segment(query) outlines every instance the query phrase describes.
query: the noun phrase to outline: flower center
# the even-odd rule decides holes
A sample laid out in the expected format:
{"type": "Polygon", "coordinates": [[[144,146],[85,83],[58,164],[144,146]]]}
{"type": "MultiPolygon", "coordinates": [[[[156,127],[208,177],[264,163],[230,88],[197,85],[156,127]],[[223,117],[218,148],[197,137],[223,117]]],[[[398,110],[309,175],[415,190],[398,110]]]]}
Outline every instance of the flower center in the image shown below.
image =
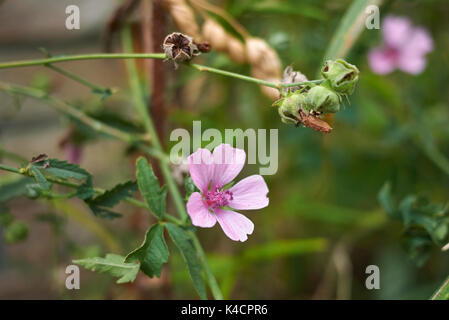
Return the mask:
{"type": "Polygon", "coordinates": [[[223,190],[223,186],[218,186],[214,189],[210,190],[206,192],[205,197],[206,202],[209,207],[215,209],[213,208],[223,207],[228,205],[229,201],[233,200],[233,193],[228,190],[223,190]]]}

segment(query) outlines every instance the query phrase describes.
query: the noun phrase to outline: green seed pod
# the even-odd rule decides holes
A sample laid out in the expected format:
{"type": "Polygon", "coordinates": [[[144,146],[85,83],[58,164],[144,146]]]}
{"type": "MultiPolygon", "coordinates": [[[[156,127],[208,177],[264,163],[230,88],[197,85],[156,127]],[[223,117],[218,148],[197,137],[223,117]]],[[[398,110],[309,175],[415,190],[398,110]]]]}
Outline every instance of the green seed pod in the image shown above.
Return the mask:
{"type": "Polygon", "coordinates": [[[318,85],[310,89],[307,93],[305,97],[304,104],[303,108],[305,112],[309,113],[313,111],[320,114],[335,113],[339,111],[340,107],[341,99],[339,95],[332,90],[322,85],[318,85]]]}
{"type": "Polygon", "coordinates": [[[273,103],[273,106],[278,106],[278,111],[282,122],[287,123],[292,123],[296,125],[300,122],[299,119],[299,111],[302,107],[304,103],[304,94],[299,92],[293,92],[285,97],[273,103]]]}
{"type": "Polygon", "coordinates": [[[348,95],[352,93],[359,78],[359,72],[358,68],[354,65],[350,64],[340,58],[334,61],[330,60],[327,61],[321,71],[322,76],[329,81],[330,86],[336,91],[341,94],[348,95]]]}

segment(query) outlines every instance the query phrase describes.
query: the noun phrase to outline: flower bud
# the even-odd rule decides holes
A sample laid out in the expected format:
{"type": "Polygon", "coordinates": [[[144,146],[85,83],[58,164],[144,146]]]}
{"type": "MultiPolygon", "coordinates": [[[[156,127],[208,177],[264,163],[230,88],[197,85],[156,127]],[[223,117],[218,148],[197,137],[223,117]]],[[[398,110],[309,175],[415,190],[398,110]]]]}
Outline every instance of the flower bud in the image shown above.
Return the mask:
{"type": "Polygon", "coordinates": [[[322,85],[317,86],[313,87],[306,93],[304,103],[303,110],[308,113],[316,113],[320,114],[335,113],[339,111],[341,99],[339,95],[332,90],[322,85]]]}
{"type": "Polygon", "coordinates": [[[281,121],[285,123],[292,123],[296,125],[300,122],[299,112],[304,104],[304,94],[298,92],[294,92],[281,99],[277,101],[272,105],[278,106],[278,112],[281,117],[281,121]]]}
{"type": "Polygon", "coordinates": [[[339,93],[348,95],[352,93],[359,78],[359,72],[358,68],[354,65],[350,64],[340,58],[334,61],[330,60],[327,61],[321,71],[322,76],[329,81],[330,86],[339,93]]]}

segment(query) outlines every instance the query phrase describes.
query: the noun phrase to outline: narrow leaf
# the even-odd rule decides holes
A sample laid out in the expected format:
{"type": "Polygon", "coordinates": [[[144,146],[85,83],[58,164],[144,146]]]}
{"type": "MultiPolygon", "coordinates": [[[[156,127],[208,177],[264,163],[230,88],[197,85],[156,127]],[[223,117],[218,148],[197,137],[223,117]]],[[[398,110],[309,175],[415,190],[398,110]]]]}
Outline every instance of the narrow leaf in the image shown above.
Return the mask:
{"type": "Polygon", "coordinates": [[[164,227],[160,224],[155,224],[146,233],[144,241],[141,246],[130,253],[125,257],[125,262],[132,262],[136,260],[140,262],[140,270],[150,277],[156,276],[159,277],[162,269],[162,265],[168,261],[169,252],[164,238],[164,227]]]}
{"type": "Polygon", "coordinates": [[[331,59],[344,58],[354,44],[358,37],[365,28],[365,22],[368,14],[365,11],[366,7],[370,5],[379,5],[384,1],[380,0],[354,0],[347,10],[340,23],[333,37],[324,57],[324,60],[331,59]]]}
{"type": "Polygon", "coordinates": [[[133,282],[135,279],[139,270],[139,264],[135,263],[124,263],[124,257],[119,255],[113,254],[107,254],[105,258],[98,257],[90,258],[85,259],[73,260],[73,263],[78,264],[89,270],[96,272],[103,273],[107,273],[115,277],[118,277],[117,283],[122,283],[133,282]]]}
{"type": "Polygon", "coordinates": [[[204,280],[202,274],[202,267],[191,239],[187,233],[176,225],[167,222],[166,227],[168,232],[171,238],[180,251],[188,267],[189,273],[192,280],[194,286],[201,299],[207,299],[207,298],[204,280]]]}
{"type": "Polygon", "coordinates": [[[159,187],[159,182],[152,169],[145,158],[141,157],[137,161],[137,180],[139,189],[141,193],[149,207],[159,218],[162,218],[165,213],[166,189],[159,187]]]}

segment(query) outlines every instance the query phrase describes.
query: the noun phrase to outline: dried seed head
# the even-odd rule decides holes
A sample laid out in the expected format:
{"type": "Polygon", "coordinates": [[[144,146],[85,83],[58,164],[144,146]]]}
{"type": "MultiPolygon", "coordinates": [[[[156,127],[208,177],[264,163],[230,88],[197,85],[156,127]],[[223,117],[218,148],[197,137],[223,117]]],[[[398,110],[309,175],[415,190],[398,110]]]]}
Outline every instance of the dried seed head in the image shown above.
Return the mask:
{"type": "MultiPolygon", "coordinates": [[[[282,83],[286,84],[309,81],[305,75],[298,71],[294,71],[292,66],[290,65],[284,69],[282,83]]],[[[285,93],[297,91],[303,89],[303,86],[297,86],[293,87],[284,88],[281,90],[285,93]]]]}
{"type": "Polygon", "coordinates": [[[200,54],[200,51],[195,43],[194,43],[192,38],[184,34],[175,32],[167,35],[163,43],[163,49],[168,59],[176,62],[179,61],[187,61],[200,54]]]}

